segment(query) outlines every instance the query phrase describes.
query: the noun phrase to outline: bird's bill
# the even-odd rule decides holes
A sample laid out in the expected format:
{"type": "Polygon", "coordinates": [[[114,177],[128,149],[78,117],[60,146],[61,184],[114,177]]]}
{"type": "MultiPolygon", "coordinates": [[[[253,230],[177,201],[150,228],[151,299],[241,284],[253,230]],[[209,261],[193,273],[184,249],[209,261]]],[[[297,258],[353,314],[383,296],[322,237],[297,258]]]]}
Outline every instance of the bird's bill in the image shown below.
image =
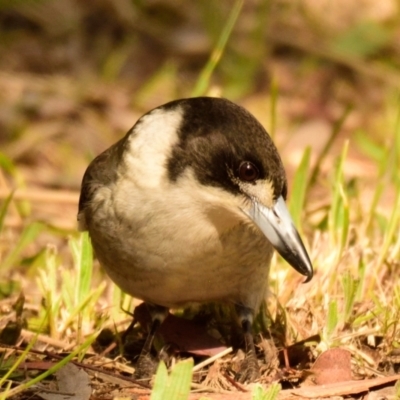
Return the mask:
{"type": "Polygon", "coordinates": [[[306,282],[310,281],[313,275],[313,268],[310,259],[298,232],[289,213],[282,195],[278,199],[273,207],[269,208],[253,200],[249,210],[243,210],[259,228],[282,257],[296,270],[307,277],[306,282]]]}

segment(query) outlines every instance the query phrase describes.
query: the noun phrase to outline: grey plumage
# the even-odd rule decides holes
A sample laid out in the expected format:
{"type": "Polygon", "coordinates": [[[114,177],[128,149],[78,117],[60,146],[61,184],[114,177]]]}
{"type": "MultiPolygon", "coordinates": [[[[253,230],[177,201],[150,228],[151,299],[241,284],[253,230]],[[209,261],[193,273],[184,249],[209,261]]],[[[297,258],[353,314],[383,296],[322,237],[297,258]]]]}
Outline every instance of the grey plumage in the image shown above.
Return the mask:
{"type": "MultiPolygon", "coordinates": [[[[114,282],[129,294],[150,304],[170,308],[180,307],[193,302],[225,301],[235,304],[245,330],[248,334],[252,319],[267,291],[269,266],[274,246],[297,270],[311,278],[312,268],[309,258],[284,206],[287,190],[286,175],[276,148],[266,131],[250,113],[225,99],[203,97],[174,101],[149,112],[139,120],[126,136],[92,161],[83,178],[78,217],[80,228],[89,231],[95,252],[100,262],[114,282]]],[[[250,350],[254,351],[252,340],[248,338],[250,350]]]]}

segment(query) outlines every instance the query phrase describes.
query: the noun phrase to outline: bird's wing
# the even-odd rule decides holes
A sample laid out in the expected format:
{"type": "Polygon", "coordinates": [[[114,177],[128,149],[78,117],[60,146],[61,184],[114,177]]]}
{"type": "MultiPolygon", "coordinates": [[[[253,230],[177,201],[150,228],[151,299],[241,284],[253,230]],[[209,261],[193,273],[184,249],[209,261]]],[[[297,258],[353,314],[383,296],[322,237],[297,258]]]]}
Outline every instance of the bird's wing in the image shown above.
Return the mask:
{"type": "Polygon", "coordinates": [[[125,137],[96,157],[90,164],[85,172],[82,181],[78,210],[78,228],[81,232],[87,230],[87,222],[86,209],[92,200],[95,193],[100,187],[108,186],[109,185],[116,181],[118,174],[117,169],[123,150],[125,137]]]}

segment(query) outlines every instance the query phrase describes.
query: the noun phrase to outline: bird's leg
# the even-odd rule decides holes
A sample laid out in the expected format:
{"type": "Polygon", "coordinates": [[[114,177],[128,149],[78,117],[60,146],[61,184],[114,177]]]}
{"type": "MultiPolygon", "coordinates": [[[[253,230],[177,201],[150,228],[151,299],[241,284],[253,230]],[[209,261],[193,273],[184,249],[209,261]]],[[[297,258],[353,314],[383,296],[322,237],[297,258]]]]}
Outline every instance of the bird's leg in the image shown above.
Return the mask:
{"type": "Polygon", "coordinates": [[[155,305],[151,305],[146,303],[151,317],[151,326],[140,356],[145,355],[150,353],[154,338],[157,331],[168,314],[168,309],[164,307],[155,305]]]}
{"type": "Polygon", "coordinates": [[[151,355],[150,355],[153,342],[157,331],[168,314],[168,309],[164,307],[156,305],[148,304],[146,302],[151,318],[151,326],[144,345],[139,356],[136,367],[135,374],[135,378],[150,377],[155,370],[155,364],[151,358],[151,355]]]}
{"type": "Polygon", "coordinates": [[[241,325],[244,338],[245,345],[245,349],[246,357],[242,363],[241,368],[239,374],[239,381],[243,383],[247,381],[254,381],[260,377],[260,369],[258,364],[252,331],[253,315],[253,310],[250,309],[241,305],[236,306],[236,311],[241,325]]]}

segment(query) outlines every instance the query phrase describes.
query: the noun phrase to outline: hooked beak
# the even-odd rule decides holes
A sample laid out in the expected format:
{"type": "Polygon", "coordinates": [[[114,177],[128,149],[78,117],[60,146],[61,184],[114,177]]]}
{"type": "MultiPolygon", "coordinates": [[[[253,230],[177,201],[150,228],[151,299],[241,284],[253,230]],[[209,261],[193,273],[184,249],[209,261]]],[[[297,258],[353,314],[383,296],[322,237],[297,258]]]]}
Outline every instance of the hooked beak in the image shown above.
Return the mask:
{"type": "Polygon", "coordinates": [[[307,277],[305,282],[309,282],[313,276],[313,268],[310,259],[298,232],[295,227],[282,195],[271,209],[253,200],[250,210],[243,210],[259,228],[277,251],[296,271],[307,277]]]}

